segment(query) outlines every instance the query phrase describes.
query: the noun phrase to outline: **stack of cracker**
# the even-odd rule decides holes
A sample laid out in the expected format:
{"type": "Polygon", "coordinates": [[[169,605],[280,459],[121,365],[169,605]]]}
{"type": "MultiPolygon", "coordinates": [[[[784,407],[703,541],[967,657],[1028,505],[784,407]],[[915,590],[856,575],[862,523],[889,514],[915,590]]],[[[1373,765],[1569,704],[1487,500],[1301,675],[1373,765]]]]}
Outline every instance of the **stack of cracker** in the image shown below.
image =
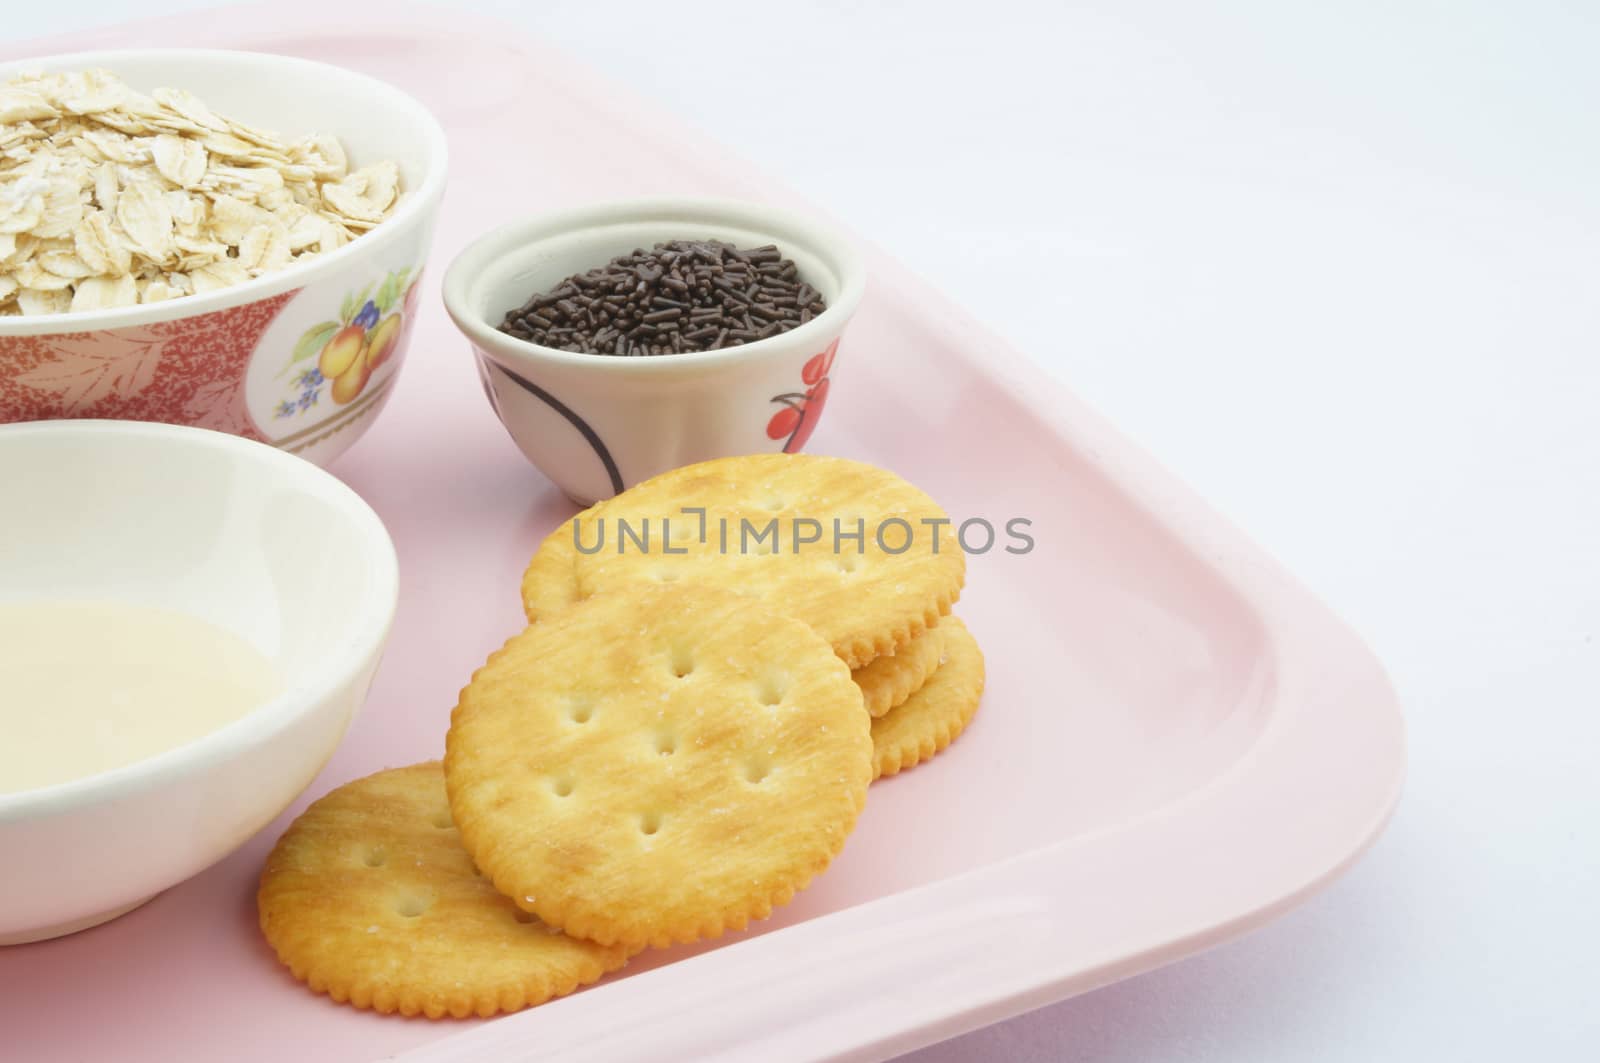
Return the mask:
{"type": "Polygon", "coordinates": [[[448,730],[444,762],[384,772],[347,785],[310,806],[269,855],[258,898],[263,932],[296,977],[339,1001],[401,1014],[483,1015],[530,1006],[595,980],[641,949],[717,937],[786,904],[838,855],[866,802],[868,783],[934,757],[962,731],[975,713],[985,680],[982,654],[963,624],[948,615],[964,580],[964,559],[942,511],[920,490],[884,470],[843,459],[779,454],[722,459],[667,472],[581,514],[547,537],[525,573],[521,590],[530,625],[494,653],[463,690],[448,730]]]}
{"type": "Polygon", "coordinates": [[[930,758],[954,740],[976,711],[984,680],[982,653],[962,623],[948,614],[964,583],[964,558],[944,512],[924,492],[888,471],[846,459],[805,455],[767,454],[715,460],[670,471],[579,514],[546,537],[523,575],[522,596],[525,612],[535,622],[607,588],[653,580],[723,586],[802,620],[830,642],[860,688],[872,725],[876,777],[894,774],[930,758]],[[775,521],[776,536],[759,534],[775,521]]]}

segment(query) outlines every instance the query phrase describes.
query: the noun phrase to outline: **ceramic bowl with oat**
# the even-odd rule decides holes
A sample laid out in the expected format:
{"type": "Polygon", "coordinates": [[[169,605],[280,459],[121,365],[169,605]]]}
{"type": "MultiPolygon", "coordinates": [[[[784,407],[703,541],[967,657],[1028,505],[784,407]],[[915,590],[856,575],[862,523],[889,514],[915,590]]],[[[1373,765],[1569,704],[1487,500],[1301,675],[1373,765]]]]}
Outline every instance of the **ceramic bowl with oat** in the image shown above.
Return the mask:
{"type": "Polygon", "coordinates": [[[595,205],[507,223],[470,244],[447,269],[443,285],[447,311],[472,344],[482,382],[493,408],[524,455],[574,501],[587,506],[672,467],[729,455],[802,449],[825,409],[840,339],[866,288],[863,267],[853,249],[830,230],[785,210],[731,201],[685,198],[652,198],[595,205]],[[744,249],[774,244],[827,303],[824,312],[788,331],[730,348],[642,357],[578,353],[530,343],[498,330],[507,312],[574,274],[601,266],[618,256],[668,240],[726,241],[744,249]]]}
{"type": "MultiPolygon", "coordinates": [[[[397,558],[383,523],[358,495],[330,474],[269,446],[213,431],[145,422],[68,420],[0,425],[0,477],[8,509],[26,520],[0,520],[0,607],[63,603],[108,603],[180,613],[243,640],[273,668],[280,691],[257,707],[189,741],[105,770],[17,790],[0,787],[0,946],[57,936],[113,918],[223,858],[284,810],[324,766],[367,694],[399,600],[397,558]]],[[[31,706],[0,703],[0,741],[24,741],[30,730],[15,716],[31,706]]],[[[84,742],[116,729],[115,716],[105,716],[84,742]]],[[[95,646],[84,645],[81,667],[97,667],[95,646]]],[[[59,756],[61,751],[39,748],[35,757],[59,756]]]]}
{"type": "MultiPolygon", "coordinates": [[[[348,448],[373,422],[389,396],[406,353],[418,302],[418,286],[445,182],[447,158],[444,131],[423,105],[386,83],[331,65],[266,53],[163,49],[79,53],[0,64],[0,86],[22,73],[106,70],[142,94],[163,88],[181,89],[218,116],[274,132],[289,141],[315,133],[336,138],[353,169],[387,160],[398,165],[400,193],[389,216],[343,245],[228,286],[141,305],[0,317],[0,423],[65,418],[102,418],[159,421],[210,428],[269,443],[323,465],[348,448]],[[333,379],[321,371],[348,363],[359,366],[333,379]]],[[[151,145],[160,129],[141,130],[138,145],[151,145]]]]}

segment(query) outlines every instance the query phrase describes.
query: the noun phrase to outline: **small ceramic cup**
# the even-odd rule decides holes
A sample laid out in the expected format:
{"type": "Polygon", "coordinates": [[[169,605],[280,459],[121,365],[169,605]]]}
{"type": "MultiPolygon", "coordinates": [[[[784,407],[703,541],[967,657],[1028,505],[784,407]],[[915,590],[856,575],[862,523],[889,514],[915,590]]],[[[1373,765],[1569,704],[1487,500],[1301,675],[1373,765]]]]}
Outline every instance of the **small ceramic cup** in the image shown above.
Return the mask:
{"type": "Polygon", "coordinates": [[[785,211],[744,203],[708,199],[654,198],[595,205],[508,223],[472,242],[450,265],[443,282],[446,309],[473,345],[482,382],[493,408],[524,455],[579,504],[589,505],[670,468],[723,456],[803,448],[826,404],[835,351],[864,290],[864,271],[852,248],[825,229],[785,211]],[[520,340],[497,330],[506,313],[573,274],[601,266],[618,255],[669,240],[711,238],[746,248],[774,243],[826,301],[826,312],[787,332],[734,348],[648,357],[628,357],[572,353],[520,340]]]}

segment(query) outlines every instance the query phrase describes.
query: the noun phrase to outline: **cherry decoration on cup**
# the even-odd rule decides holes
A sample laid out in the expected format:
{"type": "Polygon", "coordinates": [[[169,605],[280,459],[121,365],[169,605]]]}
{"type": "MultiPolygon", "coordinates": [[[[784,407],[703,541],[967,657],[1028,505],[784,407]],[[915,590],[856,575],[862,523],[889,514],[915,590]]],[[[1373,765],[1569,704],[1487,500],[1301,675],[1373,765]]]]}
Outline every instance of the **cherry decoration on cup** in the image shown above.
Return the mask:
{"type": "Polygon", "coordinates": [[[773,397],[770,401],[782,404],[782,408],[773,415],[767,427],[767,434],[772,440],[785,439],[783,453],[795,453],[801,450],[809,439],[825,406],[829,390],[829,376],[838,344],[837,338],[825,350],[809,359],[802,368],[802,382],[807,386],[805,392],[790,392],[773,397]]]}

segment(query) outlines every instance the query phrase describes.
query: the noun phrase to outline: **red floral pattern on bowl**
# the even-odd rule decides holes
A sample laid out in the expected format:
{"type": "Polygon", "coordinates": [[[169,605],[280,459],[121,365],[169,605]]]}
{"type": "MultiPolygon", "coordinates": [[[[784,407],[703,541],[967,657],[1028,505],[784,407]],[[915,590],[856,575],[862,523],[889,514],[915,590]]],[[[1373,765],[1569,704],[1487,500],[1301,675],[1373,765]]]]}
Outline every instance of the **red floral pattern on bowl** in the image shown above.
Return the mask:
{"type": "Polygon", "coordinates": [[[250,415],[243,387],[248,363],[263,332],[296,292],[292,291],[254,302],[205,314],[135,327],[99,331],[0,337],[0,422],[69,418],[109,418],[168,422],[206,427],[259,440],[268,439],[250,415]]]}

